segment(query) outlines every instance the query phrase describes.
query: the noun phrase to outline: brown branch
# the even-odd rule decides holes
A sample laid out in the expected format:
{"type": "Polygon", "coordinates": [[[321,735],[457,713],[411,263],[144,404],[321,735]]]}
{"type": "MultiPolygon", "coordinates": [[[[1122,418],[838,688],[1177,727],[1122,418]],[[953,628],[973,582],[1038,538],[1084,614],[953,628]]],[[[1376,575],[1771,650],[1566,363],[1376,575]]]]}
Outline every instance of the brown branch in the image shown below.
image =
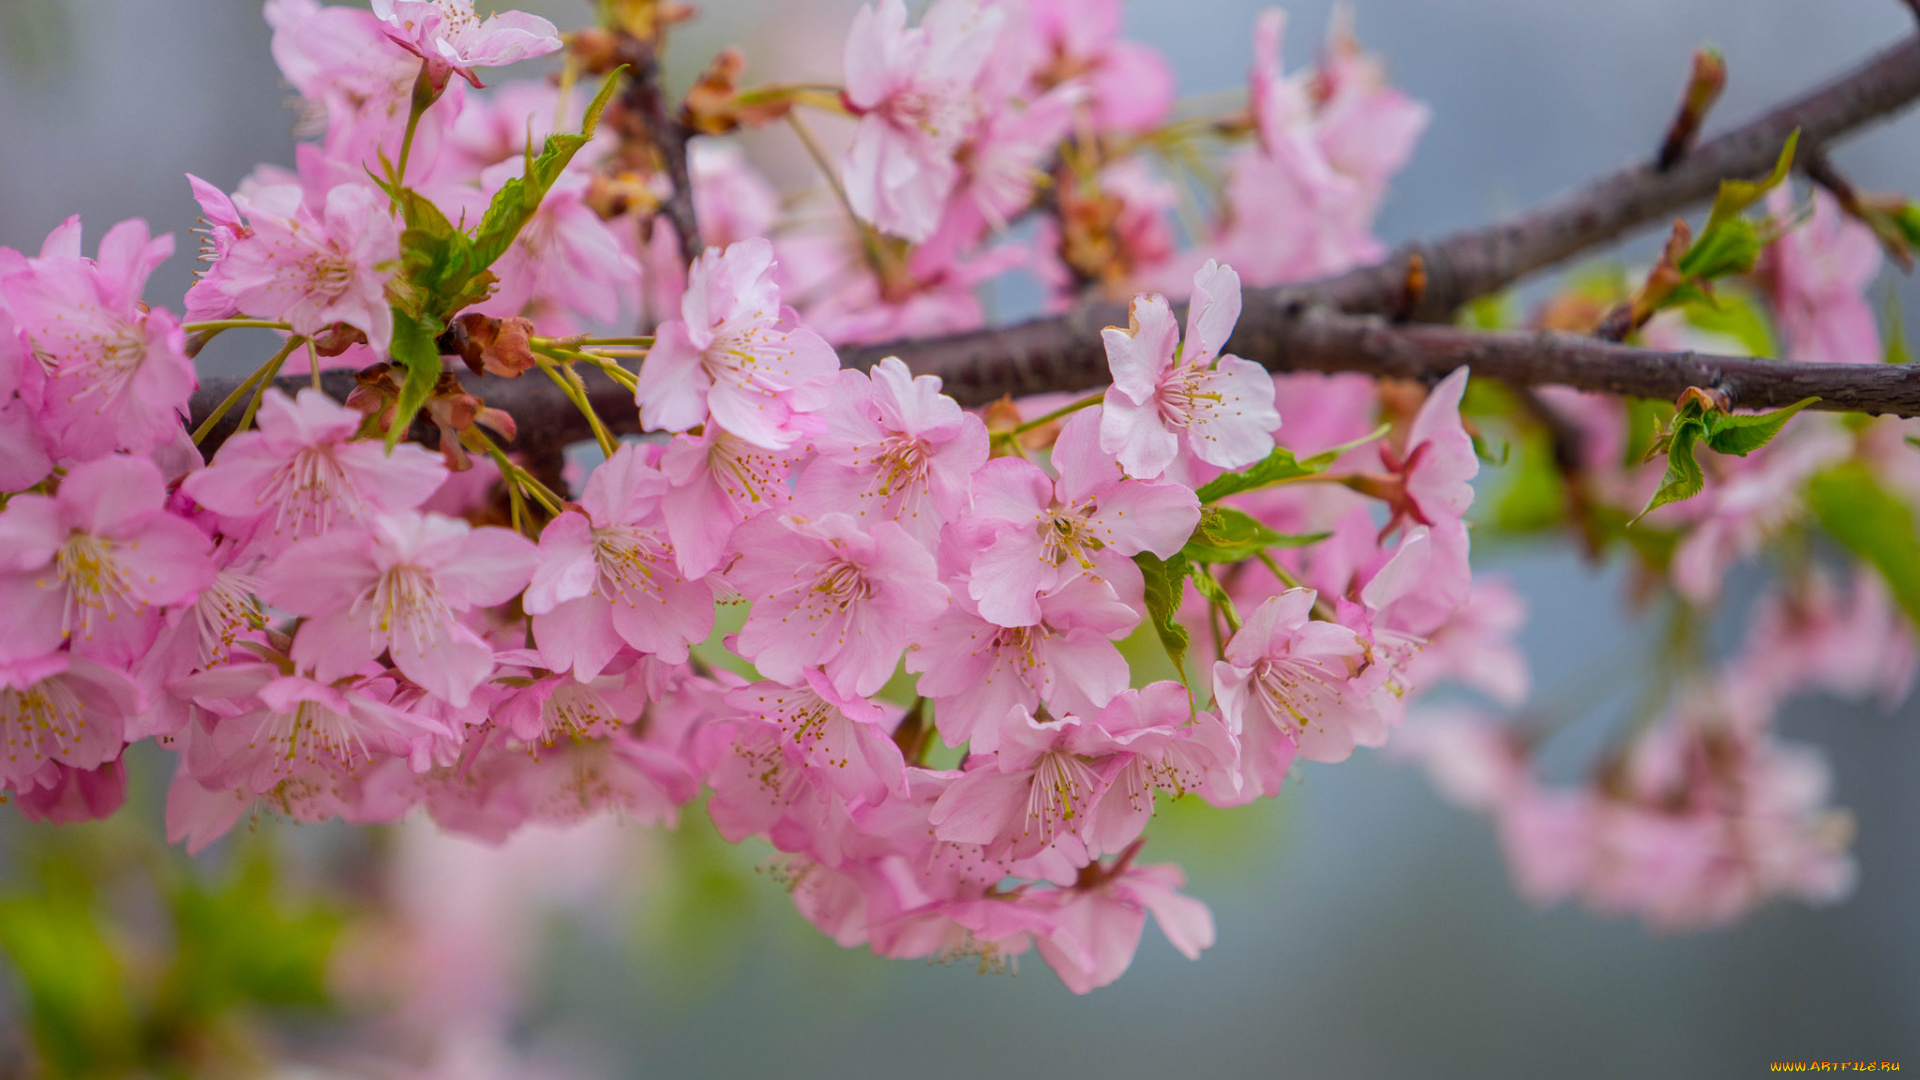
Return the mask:
{"type": "Polygon", "coordinates": [[[687,144],[693,133],[669,107],[661,83],[658,39],[643,39],[623,29],[618,37],[618,55],[632,70],[621,99],[624,110],[639,122],[673,188],[660,208],[678,237],[682,260],[690,263],[703,249],[693,201],[693,190],[689,172],[687,144]]]}
{"type": "MultiPolygon", "coordinates": [[[[1647,350],[1562,335],[1486,334],[1433,325],[1392,326],[1356,315],[1393,313],[1431,322],[1447,318],[1459,305],[1712,195],[1722,178],[1761,175],[1771,167],[1787,135],[1796,128],[1813,145],[1825,145],[1912,102],[1920,93],[1920,39],[1887,50],[1844,77],[1695,148],[1664,174],[1647,165],[1628,168],[1514,218],[1427,244],[1408,245],[1379,265],[1304,285],[1246,290],[1242,315],[1229,349],[1278,371],[1348,371],[1429,380],[1467,363],[1477,374],[1519,386],[1562,385],[1596,392],[1671,399],[1690,386],[1722,389],[1739,407],[1777,407],[1816,394],[1821,408],[1920,416],[1920,370],[1890,365],[1814,365],[1647,350]],[[1410,258],[1419,255],[1426,281],[1418,301],[1406,312],[1410,258]]],[[[1099,330],[1127,323],[1124,305],[1083,305],[1061,317],[923,340],[841,349],[843,364],[865,370],[885,356],[900,355],[917,372],[939,375],[960,403],[981,406],[1003,397],[1097,387],[1109,378],[1099,330]]],[[[480,397],[516,415],[525,445],[586,438],[586,426],[556,389],[542,381],[486,379],[472,385],[480,397]]],[[[636,429],[631,399],[603,380],[593,379],[595,406],[617,431],[636,429]]],[[[231,389],[234,380],[209,380],[194,400],[194,414],[201,417],[231,389]]]]}

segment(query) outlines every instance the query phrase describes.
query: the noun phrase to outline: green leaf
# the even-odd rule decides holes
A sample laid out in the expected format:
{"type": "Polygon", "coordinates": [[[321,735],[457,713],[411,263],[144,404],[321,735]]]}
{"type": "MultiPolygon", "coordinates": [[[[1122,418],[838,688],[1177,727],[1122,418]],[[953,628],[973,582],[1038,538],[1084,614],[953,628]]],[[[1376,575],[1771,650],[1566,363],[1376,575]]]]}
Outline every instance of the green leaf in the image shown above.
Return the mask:
{"type": "Polygon", "coordinates": [[[1881,487],[1870,471],[1859,462],[1850,462],[1815,476],[1807,487],[1807,502],[1826,531],[1838,542],[1877,569],[1910,619],[1920,627],[1920,533],[1916,532],[1912,509],[1881,487]]]}
{"type": "Polygon", "coordinates": [[[1820,400],[1816,397],[1809,397],[1784,408],[1760,414],[1736,414],[1712,413],[1706,419],[1706,443],[1715,452],[1743,457],[1765,446],[1797,412],[1820,400]]]}
{"type": "Polygon", "coordinates": [[[1324,472],[1345,452],[1381,437],[1390,429],[1390,425],[1383,425],[1367,436],[1322,452],[1305,459],[1297,459],[1290,449],[1278,447],[1265,459],[1239,472],[1227,473],[1201,486],[1196,493],[1203,503],[1210,503],[1228,496],[1324,472]]]}
{"type": "Polygon", "coordinates": [[[1330,534],[1289,535],[1276,532],[1242,511],[1228,507],[1209,507],[1204,510],[1200,521],[1181,555],[1192,563],[1238,563],[1272,547],[1298,547],[1317,542],[1330,534]]]}
{"type": "Polygon", "coordinates": [[[1904,314],[1898,291],[1890,285],[1886,292],[1884,314],[1886,343],[1884,359],[1886,363],[1913,363],[1913,356],[1907,341],[1904,325],[1904,314]]]}
{"type": "Polygon", "coordinates": [[[416,317],[396,306],[393,310],[394,330],[391,351],[393,360],[406,368],[406,376],[399,395],[394,421],[386,436],[389,451],[405,437],[415,415],[431,395],[443,371],[437,340],[444,327],[438,320],[430,317],[416,317]]]}
{"type": "Polygon", "coordinates": [[[1641,398],[1631,398],[1626,401],[1627,436],[1621,461],[1622,467],[1633,468],[1646,461],[1665,426],[1673,417],[1675,410],[1670,402],[1641,398]]]}
{"type": "Polygon", "coordinates": [[[63,862],[47,866],[42,887],[0,901],[0,943],[25,994],[36,1046],[50,1075],[62,1078],[130,1075],[136,1064],[138,1029],[123,990],[121,967],[99,924],[96,903],[81,867],[63,862]]]}
{"type": "Polygon", "coordinates": [[[1729,337],[1738,341],[1748,355],[1765,357],[1780,356],[1778,341],[1766,312],[1752,292],[1733,286],[1721,286],[1716,289],[1715,303],[1686,305],[1682,315],[1691,326],[1705,332],[1729,337]]]}
{"type": "Polygon", "coordinates": [[[1710,213],[1708,221],[1701,234],[1703,238],[1723,222],[1738,215],[1786,179],[1792,163],[1800,132],[1797,127],[1786,139],[1772,172],[1760,181],[1727,180],[1722,182],[1710,213]]]}
{"type": "Polygon", "coordinates": [[[1920,203],[1909,201],[1889,215],[1890,220],[1911,247],[1920,248],[1920,203]]]}
{"type": "Polygon", "coordinates": [[[1678,261],[1677,268],[1689,280],[1709,280],[1737,273],[1746,273],[1752,270],[1764,245],[1758,229],[1750,220],[1736,216],[1713,224],[1700,235],[1678,261]]]}
{"type": "Polygon", "coordinates": [[[557,133],[548,137],[541,155],[532,158],[530,146],[524,175],[509,180],[493,198],[472,241],[473,260],[476,271],[488,268],[510,248],[523,228],[534,216],[545,196],[578,151],[591,140],[601,115],[617,86],[623,67],[610,73],[587,110],[580,134],[557,133]]]}
{"type": "Polygon", "coordinates": [[[1691,498],[1703,489],[1705,480],[1703,472],[1695,457],[1695,444],[1705,432],[1705,421],[1698,416],[1684,414],[1675,421],[1674,429],[1668,441],[1668,468],[1661,485],[1648,505],[1634,521],[1662,506],[1691,498]]]}
{"type": "Polygon", "coordinates": [[[165,987],[172,1007],[187,1016],[212,1019],[246,1004],[319,1007],[331,1001],[327,985],[328,963],[343,923],[341,915],[319,905],[292,905],[279,898],[271,856],[257,845],[241,857],[229,883],[213,889],[189,878],[172,897],[176,957],[165,987]]]}
{"type": "Polygon", "coordinates": [[[1187,683],[1185,664],[1186,654],[1191,639],[1188,630],[1177,621],[1188,571],[1185,556],[1177,554],[1164,562],[1150,552],[1143,552],[1133,557],[1143,574],[1148,621],[1154,628],[1168,657],[1172,662],[1183,684],[1187,683]]]}

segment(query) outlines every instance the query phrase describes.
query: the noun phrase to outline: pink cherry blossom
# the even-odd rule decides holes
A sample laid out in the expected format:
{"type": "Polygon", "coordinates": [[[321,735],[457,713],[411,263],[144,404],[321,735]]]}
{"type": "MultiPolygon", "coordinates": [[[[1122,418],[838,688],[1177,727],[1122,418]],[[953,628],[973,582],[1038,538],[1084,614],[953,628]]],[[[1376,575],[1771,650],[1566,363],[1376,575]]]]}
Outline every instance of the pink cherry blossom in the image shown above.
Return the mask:
{"type": "Polygon", "coordinates": [[[688,579],[703,577],[721,564],[736,526],[766,512],[784,512],[793,501],[789,475],[799,455],[791,451],[767,450],[740,438],[715,424],[708,424],[700,436],[676,435],[663,453],[659,467],[671,486],[662,499],[662,514],[681,574],[688,579]]]}
{"type": "MultiPolygon", "coordinates": [[[[266,0],[265,18],[273,30],[272,54],[286,80],[326,125],[327,145],[337,152],[351,152],[352,160],[363,160],[364,148],[383,147],[395,155],[410,107],[411,88],[419,72],[419,60],[391,44],[382,21],[366,9],[321,4],[317,0],[266,0]]],[[[423,149],[416,138],[416,152],[423,149]]]]}
{"type": "Polygon", "coordinates": [[[582,682],[597,678],[623,644],[672,664],[685,661],[689,645],[707,638],[713,623],[712,593],[703,583],[681,577],[658,508],[668,484],[663,475],[643,462],[640,448],[628,443],[589,476],[578,510],[562,514],[547,525],[540,538],[540,560],[523,600],[523,607],[533,618],[533,631],[548,668],[572,671],[582,682]]]}
{"type": "Polygon", "coordinates": [[[73,467],[53,496],[21,495],[10,499],[0,515],[0,605],[8,613],[6,630],[0,633],[0,661],[25,661],[50,653],[67,641],[78,655],[121,666],[140,658],[157,635],[163,606],[190,603],[215,577],[208,538],[189,523],[167,513],[165,485],[159,470],[144,459],[112,456],[73,467]]]}
{"type": "Polygon", "coordinates": [[[107,819],[117,813],[124,804],[126,795],[126,770],[122,759],[117,758],[92,769],[79,769],[57,762],[50,762],[34,776],[35,786],[15,790],[13,804],[29,821],[68,824],[107,819]]]}
{"type": "Polygon", "coordinates": [[[980,617],[970,595],[957,592],[952,608],[915,633],[914,647],[906,656],[907,671],[921,673],[916,691],[934,702],[939,733],[948,746],[967,744],[977,753],[997,750],[1002,728],[1017,706],[1031,713],[1044,701],[1054,715],[1094,716],[1128,685],[1128,666],[1111,639],[1123,638],[1140,620],[1140,612],[1119,600],[1107,586],[1086,576],[1077,576],[1039,598],[1042,616],[1033,626],[1002,627],[980,617]]]}
{"type": "Polygon", "coordinates": [[[1165,57],[1147,45],[1120,39],[1121,0],[1027,0],[1026,6],[1031,27],[1049,53],[1053,71],[1076,75],[1090,86],[1093,121],[1098,129],[1140,133],[1160,123],[1171,109],[1176,90],[1173,72],[1165,57]]]}
{"type": "Polygon", "coordinates": [[[297,333],[313,337],[339,322],[362,331],[375,352],[386,352],[392,337],[392,315],[385,289],[398,270],[400,228],[383,195],[369,185],[353,183],[333,187],[325,196],[323,212],[316,213],[298,202],[298,192],[280,187],[237,197],[234,206],[247,215],[249,235],[235,239],[204,280],[229,297],[235,310],[251,317],[287,321],[297,333]]]}
{"type": "Polygon", "coordinates": [[[1140,574],[1130,557],[1145,551],[1167,559],[1184,547],[1199,519],[1199,503],[1190,488],[1126,479],[1114,457],[1099,450],[1100,409],[1075,414],[1062,429],[1051,458],[1060,478],[1051,480],[1033,464],[1014,457],[990,460],[974,478],[975,519],[988,533],[972,563],[968,589],[982,617],[1003,626],[1032,626],[1041,620],[1039,596],[1083,572],[1108,582],[1121,597],[1139,596],[1140,574]]]}
{"type": "Polygon", "coordinates": [[[844,696],[873,694],[890,679],[907,644],[908,628],[938,616],[949,604],[948,590],[937,580],[934,559],[895,523],[881,520],[865,531],[847,514],[832,513],[813,520],[764,514],[737,530],[732,544],[742,557],[726,574],[731,584],[755,603],[734,647],[768,677],[793,686],[801,681],[804,669],[822,664],[834,688],[844,696]]]}
{"type": "Polygon", "coordinates": [[[372,516],[360,528],[340,529],[290,545],[263,573],[262,594],[273,605],[306,619],[293,639],[292,658],[318,680],[327,683],[355,673],[386,650],[400,671],[426,691],[455,706],[464,706],[494,666],[493,649],[455,617],[468,609],[502,603],[526,587],[537,559],[535,545],[505,528],[472,528],[459,520],[405,511],[372,516]]]}
{"type": "Polygon", "coordinates": [[[440,721],[391,705],[392,685],[329,685],[283,673],[270,664],[233,664],[187,677],[171,685],[170,691],[194,700],[214,713],[206,758],[195,764],[195,776],[205,787],[242,789],[265,795],[286,780],[313,769],[352,772],[381,756],[409,756],[416,740],[451,734],[440,721]]]}
{"type": "Polygon", "coordinates": [[[0,743],[4,743],[5,759],[0,761],[0,785],[18,790],[59,784],[58,776],[45,771],[50,764],[88,770],[118,759],[124,745],[125,723],[144,707],[140,688],[121,671],[71,654],[63,653],[0,663],[0,743]]]}
{"type": "Polygon", "coordinates": [[[845,99],[862,116],[840,175],[854,214],[883,231],[919,243],[932,235],[943,207],[959,180],[959,168],[952,158],[980,113],[976,84],[1005,19],[1001,10],[970,0],[936,0],[918,28],[908,29],[904,0],[881,0],[878,9],[865,5],[854,20],[845,47],[845,99]]]}
{"type": "Polygon", "coordinates": [[[1100,429],[1100,449],[1116,455],[1128,474],[1140,479],[1158,478],[1173,462],[1183,445],[1198,459],[1225,469],[1243,468],[1267,457],[1273,451],[1273,433],[1280,426],[1271,376],[1260,365],[1220,352],[1240,314],[1240,280],[1232,269],[1209,261],[1194,278],[1185,343],[1180,342],[1172,310],[1164,297],[1139,295],[1131,304],[1129,329],[1108,328],[1102,332],[1114,380],[1105,396],[1100,429]]]}
{"type": "Polygon", "coordinates": [[[181,488],[193,500],[222,517],[222,531],[243,541],[249,554],[272,556],[299,540],[362,524],[372,514],[415,509],[433,495],[449,475],[439,456],[414,443],[402,443],[389,452],[376,440],[354,440],[365,418],[313,389],[302,389],[294,398],[273,387],[262,397],[257,429],[232,436],[221,447],[210,466],[189,476],[181,488]]]}
{"type": "Polygon", "coordinates": [[[813,331],[800,327],[793,309],[781,307],[773,275],[773,248],[767,241],[754,238],[722,250],[710,249],[693,266],[681,308],[682,319],[663,324],[640,372],[636,399],[648,430],[684,431],[712,420],[750,443],[770,449],[786,449],[802,437],[794,419],[804,389],[832,378],[840,365],[831,347],[813,331]]]}
{"type": "Polygon", "coordinates": [[[46,375],[4,303],[0,301],[0,492],[21,491],[38,483],[53,471],[52,443],[41,419],[46,375]]]}
{"type": "Polygon", "coordinates": [[[102,238],[97,261],[81,257],[81,222],[76,215],[51,232],[37,259],[0,259],[0,291],[46,373],[42,419],[57,448],[56,457],[91,459],[120,449],[145,454],[177,441],[196,380],[178,322],[163,310],[147,308],[140,297],[150,273],[174,250],[170,235],[150,239],[146,223],[136,219],[119,223],[102,238]]]}
{"type": "Polygon", "coordinates": [[[887,519],[900,525],[925,546],[931,547],[943,522],[959,518],[970,509],[970,478],[988,459],[988,441],[985,425],[940,392],[941,381],[933,376],[914,377],[898,358],[888,357],[873,368],[871,375],[855,371],[841,372],[837,392],[822,413],[826,428],[812,440],[818,455],[800,478],[796,494],[802,509],[836,509],[849,512],[864,526],[887,519]]]}
{"type": "Polygon", "coordinates": [[[1046,895],[1052,928],[1037,936],[1036,944],[1041,956],[1074,994],[1085,994],[1114,982],[1132,962],[1148,913],[1152,913],[1165,936],[1188,959],[1197,960],[1201,952],[1215,944],[1215,927],[1207,905],[1177,891],[1186,883],[1183,872],[1172,864],[1125,866],[1113,871],[1090,866],[1087,883],[1046,895]]]}
{"type": "Polygon", "coordinates": [[[1177,682],[1165,680],[1120,692],[1096,718],[1097,725],[1132,755],[1125,766],[1113,777],[1095,813],[1089,848],[1096,854],[1119,854],[1140,838],[1153,815],[1157,793],[1176,799],[1194,793],[1221,807],[1238,805],[1250,800],[1242,773],[1239,741],[1222,720],[1211,712],[1194,711],[1188,688],[1177,682]]]}
{"type": "Polygon", "coordinates": [[[1021,709],[1002,729],[1001,745],[995,753],[971,755],[966,773],[950,785],[936,803],[929,818],[939,839],[983,845],[991,859],[1028,859],[1050,848],[1079,866],[1087,861],[1096,823],[1096,810],[1115,776],[1132,760],[1115,739],[1092,721],[1069,717],[1044,721],[1021,709]]]}
{"type": "Polygon", "coordinates": [[[905,792],[906,786],[903,757],[886,730],[887,712],[872,702],[841,696],[819,672],[809,671],[803,686],[790,687],[770,682],[752,684],[727,693],[727,703],[779,729],[789,758],[843,798],[877,804],[891,792],[905,792]]]}
{"type": "MultiPolygon", "coordinates": [[[[1845,215],[1832,195],[1822,189],[1814,190],[1812,218],[1785,233],[1764,251],[1757,271],[1768,292],[1789,359],[1837,363],[1876,363],[1884,358],[1876,317],[1864,293],[1880,273],[1882,258],[1879,242],[1865,225],[1845,215]]],[[[1785,185],[1769,193],[1768,210],[1778,219],[1791,217],[1793,195],[1785,185]]]]}
{"type": "Polygon", "coordinates": [[[476,68],[504,66],[557,51],[563,46],[554,24],[543,18],[516,10],[488,15],[484,20],[476,14],[473,0],[371,0],[374,15],[383,22],[389,39],[423,59],[435,86],[444,86],[450,74],[456,74],[477,88],[481,87],[476,68]]]}
{"type": "Polygon", "coordinates": [[[1366,647],[1349,627],[1311,617],[1317,595],[1311,590],[1293,589],[1268,600],[1253,611],[1227,645],[1226,658],[1213,666],[1214,695],[1226,723],[1242,740],[1248,787],[1264,795],[1277,792],[1296,752],[1311,761],[1343,762],[1357,746],[1383,746],[1387,736],[1386,722],[1356,678],[1368,663],[1366,647]]]}

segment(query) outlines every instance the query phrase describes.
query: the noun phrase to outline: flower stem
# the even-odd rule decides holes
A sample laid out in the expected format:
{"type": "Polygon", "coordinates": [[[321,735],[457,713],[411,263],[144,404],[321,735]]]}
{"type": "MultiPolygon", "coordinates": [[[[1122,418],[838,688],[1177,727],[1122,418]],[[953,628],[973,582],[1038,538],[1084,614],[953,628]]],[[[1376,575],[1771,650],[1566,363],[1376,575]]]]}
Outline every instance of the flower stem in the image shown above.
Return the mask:
{"type": "Polygon", "coordinates": [[[207,333],[216,334],[228,329],[257,328],[291,331],[292,327],[289,323],[281,321],[240,318],[197,322],[182,324],[182,331],[189,334],[207,333]]]}
{"type": "Polygon", "coordinates": [[[393,181],[394,188],[398,188],[404,183],[413,143],[421,117],[437,100],[445,87],[435,88],[430,77],[430,65],[423,60],[412,90],[409,115],[393,181]]]}
{"type": "MultiPolygon", "coordinates": [[[[246,394],[259,388],[264,381],[270,381],[292,350],[306,339],[295,336],[273,357],[254,372],[227,396],[192,433],[192,439],[197,444],[201,443],[231,408],[246,394]]],[[[246,415],[250,418],[254,410],[250,407],[246,415]]]]}
{"type": "Polygon", "coordinates": [[[251,425],[266,391],[272,384],[288,357],[307,340],[297,335],[288,340],[281,350],[261,369],[263,373],[254,389],[252,397],[234,433],[238,434],[247,431],[251,425]]]}
{"type": "Polygon", "coordinates": [[[1106,391],[1100,391],[1078,400],[1035,419],[1024,422],[1001,434],[1001,438],[1013,438],[1084,409],[1102,403],[1106,391]]]}

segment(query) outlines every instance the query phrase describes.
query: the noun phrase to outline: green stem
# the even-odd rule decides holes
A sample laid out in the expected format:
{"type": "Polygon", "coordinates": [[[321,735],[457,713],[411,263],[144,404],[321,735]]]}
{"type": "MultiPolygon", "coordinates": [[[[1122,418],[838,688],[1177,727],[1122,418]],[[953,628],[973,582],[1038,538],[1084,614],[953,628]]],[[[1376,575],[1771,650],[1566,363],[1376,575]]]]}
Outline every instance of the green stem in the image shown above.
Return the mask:
{"type": "Polygon", "coordinates": [[[288,357],[307,340],[303,336],[293,336],[286,344],[262,369],[263,374],[256,385],[252,397],[235,430],[235,435],[247,431],[251,425],[266,391],[272,384],[288,357]]]}
{"type": "Polygon", "coordinates": [[[421,117],[437,100],[445,88],[434,89],[429,73],[430,65],[423,60],[412,90],[409,114],[393,182],[395,189],[404,184],[412,146],[421,117]]]}
{"type": "Polygon", "coordinates": [[[808,126],[796,112],[789,112],[786,118],[843,208],[859,235],[863,250],[874,273],[886,281],[886,258],[871,227],[857,215],[836,170],[808,126]]]}
{"type": "Polygon", "coordinates": [[[286,346],[233,390],[192,433],[192,439],[197,444],[201,443],[230,409],[240,401],[242,397],[259,386],[264,378],[271,378],[269,371],[276,372],[294,348],[305,339],[296,337],[290,339],[286,346]]]}
{"type": "Polygon", "coordinates": [[[588,398],[584,384],[570,367],[562,369],[550,360],[537,356],[536,360],[541,369],[565,394],[587,421],[604,455],[611,458],[618,448],[618,444],[597,414],[588,398]]]}
{"type": "Polygon", "coordinates": [[[562,505],[563,500],[530,474],[513,463],[499,446],[478,429],[470,429],[477,437],[481,447],[494,461],[505,479],[516,485],[536,499],[551,516],[557,517],[564,512],[562,505]]]}
{"type": "Polygon", "coordinates": [[[1030,431],[1089,407],[1100,404],[1104,398],[1105,390],[1078,400],[1035,419],[1024,422],[1005,432],[1000,434],[1000,438],[1015,438],[1030,431]]]}
{"type": "Polygon", "coordinates": [[[292,327],[289,323],[282,321],[240,318],[208,321],[182,324],[182,331],[189,334],[206,333],[218,333],[227,329],[258,328],[291,331],[292,327]]]}

